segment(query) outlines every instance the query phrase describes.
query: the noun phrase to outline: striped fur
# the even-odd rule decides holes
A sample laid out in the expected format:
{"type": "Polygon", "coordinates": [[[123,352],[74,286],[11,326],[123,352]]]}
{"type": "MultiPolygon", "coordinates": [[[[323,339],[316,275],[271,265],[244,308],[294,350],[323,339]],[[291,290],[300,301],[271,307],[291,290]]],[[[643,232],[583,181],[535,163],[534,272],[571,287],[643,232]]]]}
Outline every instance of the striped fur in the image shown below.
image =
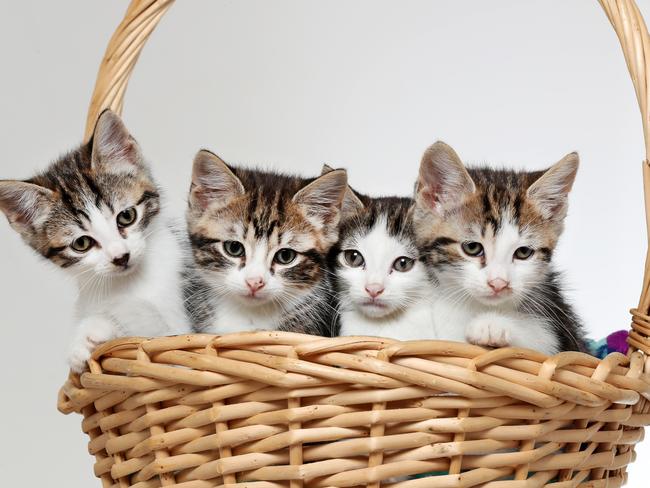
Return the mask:
{"type": "Polygon", "coordinates": [[[200,331],[219,333],[256,329],[276,329],[330,336],[336,333],[332,302],[332,283],[326,267],[326,256],[337,240],[341,206],[346,185],[345,171],[337,171],[317,179],[308,179],[271,172],[251,170],[229,166],[209,151],[200,151],[195,160],[188,215],[188,224],[193,253],[200,276],[188,298],[196,309],[196,328],[200,331]],[[283,250],[296,254],[290,263],[280,263],[276,257],[283,250]],[[241,255],[228,254],[227,249],[233,242],[242,247],[241,255]]]}
{"type": "Polygon", "coordinates": [[[142,211],[136,225],[121,232],[143,232],[160,211],[159,189],[153,181],[146,167],[134,166],[137,171],[133,173],[126,173],[107,171],[105,165],[91,165],[92,141],[66,154],[49,166],[47,170],[23,182],[0,181],[0,204],[10,223],[34,250],[60,267],[67,268],[78,263],[88,256],[74,252],[70,246],[72,237],[90,231],[90,209],[114,215],[130,206],[140,207],[142,211]],[[20,199],[32,194],[40,196],[35,205],[23,206],[20,199]]]}
{"type": "Polygon", "coordinates": [[[95,345],[118,336],[127,335],[164,335],[189,331],[189,321],[184,310],[182,292],[182,274],[186,257],[178,234],[174,234],[161,215],[162,208],[159,189],[143,159],[138,145],[115,114],[107,110],[100,116],[92,140],[58,159],[45,171],[26,181],[0,181],[0,208],[25,242],[44,258],[74,274],[79,284],[77,307],[78,324],[68,357],[71,368],[80,372],[95,345]],[[91,243],[87,248],[81,248],[79,242],[91,243]]]}
{"type": "Polygon", "coordinates": [[[584,350],[584,335],[581,322],[563,295],[559,275],[552,267],[552,256],[562,231],[567,209],[567,198],[577,170],[578,160],[576,153],[570,154],[547,171],[522,172],[484,168],[466,169],[454,151],[444,143],[435,143],[424,155],[416,188],[415,229],[419,249],[440,294],[435,306],[435,316],[442,338],[462,340],[495,346],[511,345],[534,348],[548,353],[567,350],[584,350]],[[483,251],[478,255],[469,255],[477,242],[483,251]]]}

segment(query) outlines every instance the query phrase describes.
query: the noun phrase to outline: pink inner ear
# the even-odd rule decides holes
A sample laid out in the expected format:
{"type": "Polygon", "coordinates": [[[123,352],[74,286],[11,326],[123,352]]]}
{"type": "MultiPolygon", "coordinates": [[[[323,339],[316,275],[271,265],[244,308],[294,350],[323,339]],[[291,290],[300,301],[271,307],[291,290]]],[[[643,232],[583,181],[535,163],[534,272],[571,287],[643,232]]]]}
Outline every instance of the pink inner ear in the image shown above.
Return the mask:
{"type": "Polygon", "coordinates": [[[422,189],[421,194],[426,204],[432,209],[438,207],[439,203],[439,199],[438,196],[440,192],[440,184],[434,185],[428,185],[422,189]]]}
{"type": "Polygon", "coordinates": [[[192,184],[191,193],[195,202],[198,203],[199,207],[204,210],[208,207],[211,200],[212,199],[209,191],[205,188],[198,185],[192,184]]]}
{"type": "Polygon", "coordinates": [[[137,144],[133,139],[129,138],[120,144],[116,144],[110,148],[110,149],[107,153],[103,155],[104,161],[101,162],[109,163],[114,162],[125,163],[130,165],[134,165],[138,163],[138,151],[137,144]]]}

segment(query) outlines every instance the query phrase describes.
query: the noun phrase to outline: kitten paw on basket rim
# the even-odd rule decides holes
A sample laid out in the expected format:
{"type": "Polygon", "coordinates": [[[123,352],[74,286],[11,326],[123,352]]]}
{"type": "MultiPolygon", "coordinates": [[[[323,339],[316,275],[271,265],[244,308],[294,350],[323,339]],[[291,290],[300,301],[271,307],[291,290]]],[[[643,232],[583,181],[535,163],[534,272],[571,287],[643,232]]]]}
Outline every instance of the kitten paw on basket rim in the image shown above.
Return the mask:
{"type": "Polygon", "coordinates": [[[545,171],[520,171],[482,167],[467,169],[453,148],[442,142],[437,142],[426,150],[422,159],[415,193],[414,226],[418,247],[437,290],[433,312],[439,338],[462,341],[469,338],[482,344],[493,343],[518,347],[532,347],[548,354],[564,351],[586,351],[582,323],[564,295],[560,275],[554,268],[552,257],[562,232],[568,209],[568,197],[577,173],[579,161],[577,153],[570,153],[545,171]],[[492,314],[491,318],[473,321],[484,314],[492,314]]]}

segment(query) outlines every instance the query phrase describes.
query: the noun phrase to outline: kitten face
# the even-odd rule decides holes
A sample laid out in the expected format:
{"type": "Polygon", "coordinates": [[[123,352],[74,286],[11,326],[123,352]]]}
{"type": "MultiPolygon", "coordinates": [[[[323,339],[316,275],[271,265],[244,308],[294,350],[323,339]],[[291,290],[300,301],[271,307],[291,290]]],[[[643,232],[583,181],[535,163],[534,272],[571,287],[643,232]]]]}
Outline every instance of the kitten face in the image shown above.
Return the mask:
{"type": "Polygon", "coordinates": [[[337,239],[341,205],[347,182],[345,172],[340,170],[312,181],[300,178],[229,167],[215,155],[202,150],[195,159],[188,222],[195,259],[203,272],[204,277],[218,296],[232,298],[247,307],[275,306],[287,310],[312,294],[325,277],[325,257],[337,239]]]}
{"type": "Polygon", "coordinates": [[[550,262],[553,250],[561,233],[567,205],[567,196],[576,174],[578,163],[577,154],[570,154],[546,172],[522,172],[481,169],[466,170],[452,149],[442,143],[437,143],[425,153],[417,186],[415,220],[419,245],[423,247],[427,262],[445,294],[451,299],[461,301],[470,297],[486,305],[516,305],[525,299],[534,300],[533,290],[543,284],[551,271],[550,262]]]}
{"type": "Polygon", "coordinates": [[[386,317],[404,310],[421,296],[430,285],[424,264],[419,261],[410,218],[412,200],[403,198],[390,198],[364,199],[363,208],[352,218],[343,223],[341,231],[340,250],[337,256],[336,269],[339,284],[341,304],[343,308],[354,309],[370,318],[379,318],[386,317]]]}
{"type": "Polygon", "coordinates": [[[71,269],[76,275],[88,277],[95,275],[108,276],[124,275],[137,268],[146,250],[147,228],[160,209],[158,191],[144,164],[138,147],[118,117],[109,110],[100,116],[92,141],[58,160],[43,173],[27,181],[0,181],[0,207],[13,227],[33,249],[62,268],[71,269]]]}

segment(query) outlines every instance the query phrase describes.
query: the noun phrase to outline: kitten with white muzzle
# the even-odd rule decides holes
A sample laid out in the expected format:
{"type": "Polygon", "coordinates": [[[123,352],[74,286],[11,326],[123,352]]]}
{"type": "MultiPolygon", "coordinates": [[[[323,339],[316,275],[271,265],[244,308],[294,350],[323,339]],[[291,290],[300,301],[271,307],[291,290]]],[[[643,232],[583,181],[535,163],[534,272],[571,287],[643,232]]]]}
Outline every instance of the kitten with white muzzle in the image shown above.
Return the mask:
{"type": "Polygon", "coordinates": [[[424,153],[416,188],[414,222],[417,241],[437,290],[434,313],[440,339],[464,341],[491,347],[515,346],[535,349],[548,354],[569,350],[585,351],[584,333],[579,319],[563,295],[558,274],[552,266],[552,255],[562,231],[567,210],[568,196],[578,170],[578,156],[573,152],[545,171],[530,172],[481,168],[467,169],[450,146],[438,141],[424,153]]]}
{"type": "Polygon", "coordinates": [[[159,189],[153,180],[138,146],[116,114],[106,110],[99,118],[91,141],[57,160],[44,172],[26,181],[0,180],[0,207],[11,225],[36,252],[73,275],[78,280],[79,290],[76,311],[78,323],[68,357],[71,368],[77,372],[82,371],[93,350],[98,344],[120,336],[155,336],[186,333],[190,331],[190,321],[185,311],[183,300],[183,274],[187,273],[187,256],[178,233],[172,230],[163,216],[159,189]]]}
{"type": "MultiPolygon", "coordinates": [[[[336,277],[339,306],[340,335],[382,336],[401,340],[436,339],[431,305],[434,292],[425,265],[420,261],[412,223],[413,200],[409,198],[391,197],[372,198],[360,194],[349,188],[344,203],[344,217],[341,225],[339,242],[331,260],[336,277]]],[[[324,172],[331,171],[326,165],[324,172]]]]}
{"type": "Polygon", "coordinates": [[[208,151],[200,151],[195,158],[187,217],[193,253],[200,276],[188,301],[201,317],[196,326],[199,331],[220,334],[247,330],[274,329],[330,336],[336,334],[335,311],[331,279],[325,263],[328,253],[337,240],[342,202],[347,183],[346,171],[338,170],[317,178],[310,179],[270,172],[246,169],[229,165],[208,151]]]}

